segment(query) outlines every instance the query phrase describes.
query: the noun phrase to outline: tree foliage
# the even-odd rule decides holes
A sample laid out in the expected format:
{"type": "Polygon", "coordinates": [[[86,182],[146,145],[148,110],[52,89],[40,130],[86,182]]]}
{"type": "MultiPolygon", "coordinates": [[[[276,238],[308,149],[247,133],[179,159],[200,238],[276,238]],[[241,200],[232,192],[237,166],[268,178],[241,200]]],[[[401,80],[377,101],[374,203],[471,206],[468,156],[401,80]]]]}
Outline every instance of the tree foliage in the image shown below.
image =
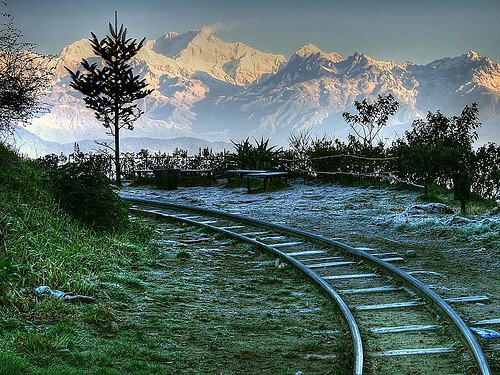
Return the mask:
{"type": "Polygon", "coordinates": [[[15,124],[27,125],[34,116],[46,109],[40,99],[50,84],[52,76],[52,58],[38,54],[34,52],[35,44],[20,41],[22,37],[21,31],[15,28],[12,16],[3,12],[0,16],[4,19],[0,31],[0,133],[7,135],[11,134],[15,124]]]}
{"type": "Polygon", "coordinates": [[[355,134],[362,142],[365,147],[371,147],[382,129],[387,123],[389,117],[395,114],[399,106],[399,104],[391,94],[384,96],[378,95],[377,100],[371,103],[365,99],[361,102],[355,101],[354,106],[359,113],[354,115],[348,112],[344,112],[342,116],[346,122],[350,125],[355,134]]]}
{"type": "Polygon", "coordinates": [[[453,174],[458,172],[471,174],[474,168],[474,157],[473,144],[478,138],[476,130],[481,125],[479,121],[479,112],[476,102],[470,106],[466,106],[459,116],[446,117],[439,110],[435,113],[429,112],[425,120],[415,120],[412,125],[412,129],[405,132],[405,137],[396,141],[393,145],[392,150],[393,156],[398,156],[398,172],[401,177],[420,182],[426,186],[433,182],[446,184],[451,179],[453,174]]]}
{"type": "Polygon", "coordinates": [[[107,134],[114,137],[114,145],[103,144],[114,151],[117,184],[121,183],[119,132],[122,127],[133,131],[133,123],[144,113],[138,106],[137,101],[149,95],[153,90],[146,89],[147,85],[145,80],[134,74],[133,68],[128,62],[137,54],[144,44],[145,38],[138,42],[127,37],[127,30],[122,24],[120,28],[114,27],[109,23],[109,35],[100,41],[93,32],[90,40],[94,53],[102,58],[102,65],[83,59],[81,63],[83,71],[78,70],[74,72],[66,68],[72,78],[71,87],[83,94],[86,106],[94,111],[96,117],[104,126],[107,130],[107,134]]]}
{"type": "Polygon", "coordinates": [[[475,167],[473,173],[473,179],[472,190],[476,193],[483,197],[490,198],[500,198],[500,145],[493,143],[489,143],[477,149],[475,160],[475,167]]]}

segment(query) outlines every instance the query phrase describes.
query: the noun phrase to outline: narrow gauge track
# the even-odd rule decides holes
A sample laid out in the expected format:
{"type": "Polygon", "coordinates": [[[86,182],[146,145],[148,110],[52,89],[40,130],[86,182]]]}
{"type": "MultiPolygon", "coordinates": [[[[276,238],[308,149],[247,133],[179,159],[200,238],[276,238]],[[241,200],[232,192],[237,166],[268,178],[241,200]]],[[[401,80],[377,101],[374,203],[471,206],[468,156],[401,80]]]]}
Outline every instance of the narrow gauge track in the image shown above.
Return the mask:
{"type": "Polygon", "coordinates": [[[484,375],[491,375],[487,360],[480,346],[468,327],[448,303],[482,301],[486,297],[479,296],[460,299],[445,300],[412,276],[412,272],[404,272],[392,264],[405,260],[393,253],[379,253],[374,249],[354,248],[343,243],[304,231],[220,211],[138,198],[125,198],[136,205],[132,210],[204,227],[263,248],[296,267],[317,283],[338,306],[348,325],[354,349],[353,374],[358,375],[366,373],[387,373],[384,366],[390,366],[391,372],[398,368],[408,373],[439,374],[477,373],[484,375]],[[422,360],[423,357],[435,357],[435,360],[422,360]],[[413,371],[410,367],[418,366],[413,371]]]}

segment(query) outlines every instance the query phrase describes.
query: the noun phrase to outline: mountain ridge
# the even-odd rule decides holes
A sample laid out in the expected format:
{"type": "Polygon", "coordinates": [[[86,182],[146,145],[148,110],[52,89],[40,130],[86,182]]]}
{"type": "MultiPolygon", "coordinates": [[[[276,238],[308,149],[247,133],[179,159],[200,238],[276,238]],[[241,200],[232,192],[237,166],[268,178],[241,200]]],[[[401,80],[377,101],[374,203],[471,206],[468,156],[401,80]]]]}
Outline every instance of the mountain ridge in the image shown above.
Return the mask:
{"type": "MultiPolygon", "coordinates": [[[[169,139],[181,137],[192,137],[222,141],[237,140],[250,136],[271,138],[273,142],[284,146],[290,133],[310,130],[319,135],[327,133],[340,138],[345,137],[349,130],[341,115],[345,111],[354,111],[353,102],[391,93],[401,105],[398,113],[391,120],[384,137],[391,138],[407,129],[414,119],[425,117],[427,111],[439,110],[448,115],[458,114],[465,105],[478,101],[487,141],[500,141],[500,110],[498,104],[500,97],[500,65],[472,51],[457,57],[445,57],[421,66],[408,61],[400,64],[393,61],[378,61],[358,51],[345,58],[335,52],[327,53],[309,42],[300,48],[287,60],[284,56],[263,52],[238,42],[225,42],[203,30],[192,30],[186,33],[167,33],[154,40],[148,40],[131,63],[154,91],[150,96],[139,103],[145,113],[138,121],[133,132],[122,133],[122,137],[169,139]]],[[[69,143],[90,138],[102,138],[105,130],[95,119],[92,112],[85,107],[80,94],[69,88],[69,78],[64,66],[75,70],[82,58],[98,59],[93,53],[88,40],[82,39],[62,49],[57,61],[54,84],[46,98],[52,112],[36,118],[27,130],[47,141],[69,143]]]]}

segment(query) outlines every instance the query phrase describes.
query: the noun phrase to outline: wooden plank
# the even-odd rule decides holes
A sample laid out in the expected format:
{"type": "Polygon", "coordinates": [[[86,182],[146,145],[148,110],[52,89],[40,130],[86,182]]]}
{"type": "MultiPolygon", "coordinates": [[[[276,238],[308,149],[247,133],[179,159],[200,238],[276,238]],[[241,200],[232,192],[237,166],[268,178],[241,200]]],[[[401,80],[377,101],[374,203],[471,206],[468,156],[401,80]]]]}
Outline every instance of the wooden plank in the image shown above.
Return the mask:
{"type": "Polygon", "coordinates": [[[453,353],[456,349],[445,347],[437,347],[433,348],[427,348],[407,349],[393,350],[377,352],[372,355],[378,357],[393,356],[399,356],[422,355],[429,355],[438,354],[453,353]]]}
{"type": "Polygon", "coordinates": [[[259,240],[263,241],[264,240],[276,240],[274,241],[282,240],[288,238],[285,236],[268,236],[264,237],[259,237],[259,240]]]}
{"type": "Polygon", "coordinates": [[[269,244],[268,246],[276,248],[289,247],[300,245],[303,243],[301,242],[286,242],[288,243],[283,243],[269,244]]]}
{"type": "Polygon", "coordinates": [[[370,305],[366,305],[356,306],[354,310],[361,311],[384,310],[389,309],[397,309],[411,307],[420,306],[425,305],[425,302],[419,301],[409,301],[407,302],[402,302],[383,304],[370,305]]]}
{"type": "Polygon", "coordinates": [[[480,325],[496,325],[500,324],[500,319],[498,318],[494,319],[490,319],[473,322],[471,322],[471,325],[475,325],[473,326],[480,325]]]}
{"type": "Polygon", "coordinates": [[[265,231],[259,231],[255,232],[250,232],[242,233],[243,236],[250,237],[259,236],[267,234],[269,234],[269,232],[265,231]]]}
{"type": "Polygon", "coordinates": [[[213,224],[219,222],[216,220],[206,220],[208,221],[202,221],[198,223],[200,224],[213,224]]]}
{"type": "Polygon", "coordinates": [[[297,256],[312,255],[319,255],[326,254],[326,251],[322,250],[311,250],[307,251],[301,251],[297,252],[287,253],[288,256],[297,257],[297,256]]]}
{"type": "Polygon", "coordinates": [[[238,229],[242,229],[246,227],[242,225],[234,225],[232,226],[226,226],[220,227],[220,229],[229,230],[238,229]]]}
{"type": "Polygon", "coordinates": [[[384,327],[377,327],[369,329],[371,332],[377,334],[393,333],[410,332],[415,332],[435,330],[442,328],[442,326],[436,325],[409,325],[407,326],[384,327]]]}
{"type": "Polygon", "coordinates": [[[341,294],[349,295],[356,294],[363,294],[385,292],[398,291],[402,289],[402,288],[394,286],[380,286],[382,287],[364,288],[357,289],[341,290],[337,291],[341,294]]]}
{"type": "Polygon", "coordinates": [[[489,351],[500,351],[500,343],[496,344],[491,344],[487,346],[486,350],[489,351]]]}
{"type": "Polygon", "coordinates": [[[365,247],[357,247],[354,249],[366,252],[374,252],[379,250],[371,248],[365,247]]]}
{"type": "Polygon", "coordinates": [[[390,263],[397,262],[404,262],[405,260],[404,258],[400,257],[394,257],[390,258],[386,258],[380,260],[390,263]]]}
{"type": "Polygon", "coordinates": [[[344,280],[348,279],[365,278],[380,277],[380,275],[378,274],[372,273],[368,273],[366,274],[351,274],[341,275],[325,276],[321,277],[325,280],[344,280]]]}
{"type": "Polygon", "coordinates": [[[315,264],[307,265],[306,266],[311,269],[323,268],[332,267],[336,267],[355,264],[357,263],[353,261],[337,261],[335,262],[327,262],[315,264]]]}
{"type": "Polygon", "coordinates": [[[316,258],[304,259],[300,260],[305,264],[308,262],[312,262],[312,263],[316,262],[316,263],[320,262],[324,262],[329,261],[327,262],[340,261],[345,261],[346,259],[345,257],[339,256],[332,256],[328,257],[322,257],[316,258]]]}
{"type": "Polygon", "coordinates": [[[486,296],[467,296],[465,297],[446,298],[445,301],[448,303],[467,303],[482,302],[487,301],[490,299],[486,296]]]}

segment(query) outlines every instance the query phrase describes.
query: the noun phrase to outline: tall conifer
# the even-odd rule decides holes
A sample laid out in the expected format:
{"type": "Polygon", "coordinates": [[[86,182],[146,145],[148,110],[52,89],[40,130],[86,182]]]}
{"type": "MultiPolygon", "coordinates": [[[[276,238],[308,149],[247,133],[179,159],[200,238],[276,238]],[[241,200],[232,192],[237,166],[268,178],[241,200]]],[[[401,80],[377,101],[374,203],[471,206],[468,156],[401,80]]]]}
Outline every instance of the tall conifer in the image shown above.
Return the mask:
{"type": "Polygon", "coordinates": [[[71,87],[82,93],[87,107],[94,110],[96,118],[103,123],[108,135],[114,137],[114,144],[110,145],[106,143],[102,144],[114,151],[116,179],[117,184],[121,185],[120,148],[119,130],[123,128],[133,131],[133,124],[144,112],[138,107],[137,101],[149,95],[153,90],[146,89],[147,83],[137,75],[135,75],[129,62],[139,51],[145,42],[145,38],[139,42],[135,39],[127,39],[127,30],[122,24],[119,30],[115,21],[115,26],[109,25],[109,35],[100,41],[93,32],[90,40],[94,53],[102,59],[102,64],[91,63],[84,58],[81,63],[84,70],[74,72],[66,68],[72,78],[71,87]]]}

